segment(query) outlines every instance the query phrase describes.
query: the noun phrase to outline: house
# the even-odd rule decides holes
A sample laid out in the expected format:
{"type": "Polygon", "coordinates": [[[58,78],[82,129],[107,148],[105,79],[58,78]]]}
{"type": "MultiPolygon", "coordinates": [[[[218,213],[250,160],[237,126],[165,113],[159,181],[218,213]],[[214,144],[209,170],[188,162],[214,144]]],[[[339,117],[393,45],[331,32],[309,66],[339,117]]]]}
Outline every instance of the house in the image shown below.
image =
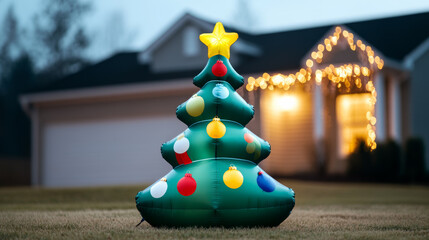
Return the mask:
{"type": "MultiPolygon", "coordinates": [[[[342,174],[346,169],[344,157],[354,149],[356,138],[364,138],[370,147],[375,148],[376,142],[392,138],[401,143],[410,136],[421,136],[429,150],[429,132],[426,125],[429,120],[429,113],[424,110],[429,98],[425,92],[429,83],[425,74],[429,59],[429,13],[410,15],[256,35],[226,28],[239,34],[239,39],[231,48],[231,63],[237,71],[245,77],[247,83],[237,91],[256,108],[255,117],[246,127],[272,144],[272,154],[260,164],[271,174],[282,175],[314,174],[323,163],[328,174],[342,174]]],[[[202,70],[207,61],[207,48],[199,41],[198,34],[212,31],[214,23],[186,14],[143,52],[122,52],[71,75],[35,89],[21,97],[22,106],[32,118],[32,184],[50,187],[129,184],[152,182],[172,169],[162,158],[159,149],[162,143],[173,138],[187,127],[175,117],[175,108],[200,89],[192,85],[192,78],[202,70]]]]}

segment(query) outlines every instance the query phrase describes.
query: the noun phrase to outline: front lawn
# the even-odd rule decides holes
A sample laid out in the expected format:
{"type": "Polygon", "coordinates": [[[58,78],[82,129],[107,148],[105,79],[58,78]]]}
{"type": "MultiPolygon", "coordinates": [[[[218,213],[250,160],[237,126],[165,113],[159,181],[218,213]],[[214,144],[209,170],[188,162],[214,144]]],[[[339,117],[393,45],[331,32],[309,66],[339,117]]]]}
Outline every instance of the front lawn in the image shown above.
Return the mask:
{"type": "Polygon", "coordinates": [[[327,183],[292,181],[282,181],[288,186],[294,189],[296,196],[296,205],[290,217],[277,228],[231,229],[216,228],[206,229],[191,228],[183,229],[156,229],[144,222],[140,227],[134,227],[140,220],[139,212],[135,209],[134,195],[144,187],[137,186],[67,189],[7,188],[0,188],[0,239],[199,239],[203,238],[214,239],[266,239],[270,238],[289,239],[406,239],[429,239],[429,187],[417,186],[343,183],[327,183]]]}

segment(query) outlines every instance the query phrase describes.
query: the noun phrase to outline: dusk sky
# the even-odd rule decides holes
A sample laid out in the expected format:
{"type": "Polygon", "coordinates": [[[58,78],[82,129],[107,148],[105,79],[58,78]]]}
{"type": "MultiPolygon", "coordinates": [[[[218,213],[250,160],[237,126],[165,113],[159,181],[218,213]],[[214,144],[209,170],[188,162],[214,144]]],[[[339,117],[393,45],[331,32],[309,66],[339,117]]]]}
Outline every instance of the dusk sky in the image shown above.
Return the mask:
{"type": "MultiPolygon", "coordinates": [[[[92,10],[84,20],[85,26],[92,37],[92,45],[89,51],[90,57],[95,60],[108,56],[114,51],[123,50],[142,50],[161,34],[186,12],[192,13],[197,16],[214,22],[220,21],[227,25],[233,26],[249,32],[269,32],[308,27],[335,23],[377,18],[429,11],[429,0],[416,0],[404,1],[400,0],[380,1],[369,0],[357,1],[332,0],[328,1],[307,0],[295,1],[286,1],[276,0],[258,1],[252,0],[246,1],[236,0],[232,1],[228,0],[206,1],[195,0],[179,1],[107,0],[94,0],[92,10]],[[245,2],[245,7],[238,7],[245,2]],[[112,29],[117,32],[112,33],[112,29]]],[[[4,17],[5,11],[12,4],[22,26],[31,26],[31,22],[34,15],[40,8],[42,0],[0,0],[0,22],[4,17]]]]}

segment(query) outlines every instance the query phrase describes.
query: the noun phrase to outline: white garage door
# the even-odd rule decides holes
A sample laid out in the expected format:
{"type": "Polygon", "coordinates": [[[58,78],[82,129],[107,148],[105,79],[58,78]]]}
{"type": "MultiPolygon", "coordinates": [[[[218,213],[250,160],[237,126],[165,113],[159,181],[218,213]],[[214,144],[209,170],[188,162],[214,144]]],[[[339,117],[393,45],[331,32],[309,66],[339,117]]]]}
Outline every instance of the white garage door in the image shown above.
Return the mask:
{"type": "Polygon", "coordinates": [[[41,184],[45,186],[57,187],[68,186],[86,186],[151,183],[160,178],[173,168],[161,157],[160,148],[162,143],[171,139],[185,129],[184,125],[173,115],[161,117],[118,119],[98,121],[64,122],[52,122],[44,126],[42,143],[41,184]]]}

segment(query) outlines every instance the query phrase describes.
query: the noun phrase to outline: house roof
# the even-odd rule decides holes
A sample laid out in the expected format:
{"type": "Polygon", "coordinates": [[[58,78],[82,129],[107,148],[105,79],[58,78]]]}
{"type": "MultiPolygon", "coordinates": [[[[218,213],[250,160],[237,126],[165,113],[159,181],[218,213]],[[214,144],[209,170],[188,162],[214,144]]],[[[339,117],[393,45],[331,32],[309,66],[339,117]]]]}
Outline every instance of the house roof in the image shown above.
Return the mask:
{"type": "MultiPolygon", "coordinates": [[[[343,25],[357,34],[364,40],[382,53],[386,58],[399,62],[403,62],[407,55],[429,38],[429,13],[416,14],[355,22],[332,25],[264,34],[251,34],[234,29],[226,27],[227,31],[237,32],[244,41],[258,47],[260,51],[259,56],[240,54],[240,65],[235,67],[240,74],[294,70],[299,69],[302,59],[315,44],[322,40],[329,30],[338,25],[343,25]]],[[[152,72],[148,63],[143,63],[138,60],[142,52],[122,52],[93,65],[89,66],[78,72],[44,85],[34,88],[29,92],[40,92],[70,89],[74,89],[143,82],[158,80],[164,80],[193,77],[199,73],[201,69],[163,73],[156,73],[152,72]]],[[[187,14],[182,18],[187,18],[193,21],[199,21],[205,25],[214,25],[214,24],[187,14]]]]}
{"type": "Polygon", "coordinates": [[[139,63],[138,58],[139,52],[122,52],[91,66],[87,67],[80,71],[50,83],[39,86],[29,92],[51,91],[60,90],[86,88],[92,87],[107,86],[143,82],[166,79],[174,79],[183,78],[198,74],[198,71],[186,71],[162,73],[152,73],[148,64],[143,64],[139,63]]]}

